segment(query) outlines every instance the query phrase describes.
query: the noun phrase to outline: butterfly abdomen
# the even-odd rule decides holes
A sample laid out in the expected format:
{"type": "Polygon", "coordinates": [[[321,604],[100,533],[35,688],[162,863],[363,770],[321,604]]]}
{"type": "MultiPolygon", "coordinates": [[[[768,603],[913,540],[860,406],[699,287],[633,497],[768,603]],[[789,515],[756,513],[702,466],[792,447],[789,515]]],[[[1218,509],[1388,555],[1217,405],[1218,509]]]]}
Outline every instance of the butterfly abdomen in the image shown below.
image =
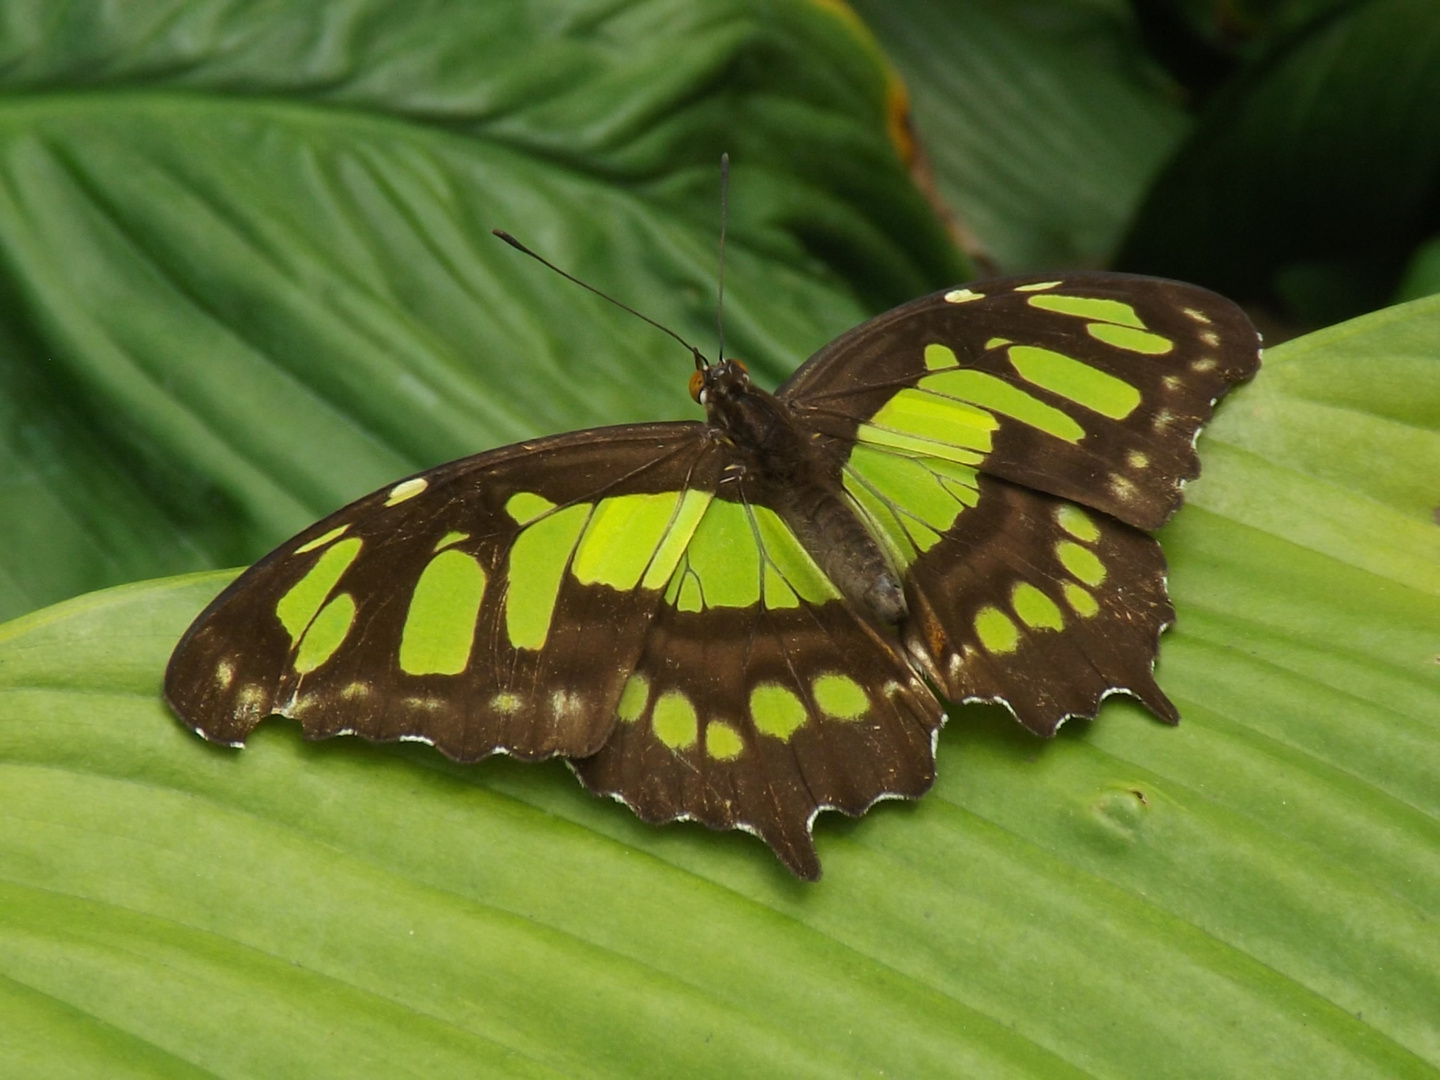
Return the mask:
{"type": "Polygon", "coordinates": [[[881,549],[839,492],[816,483],[791,489],[787,498],[777,504],[777,512],[845,598],[883,623],[898,624],[908,613],[902,585],[881,549]]]}

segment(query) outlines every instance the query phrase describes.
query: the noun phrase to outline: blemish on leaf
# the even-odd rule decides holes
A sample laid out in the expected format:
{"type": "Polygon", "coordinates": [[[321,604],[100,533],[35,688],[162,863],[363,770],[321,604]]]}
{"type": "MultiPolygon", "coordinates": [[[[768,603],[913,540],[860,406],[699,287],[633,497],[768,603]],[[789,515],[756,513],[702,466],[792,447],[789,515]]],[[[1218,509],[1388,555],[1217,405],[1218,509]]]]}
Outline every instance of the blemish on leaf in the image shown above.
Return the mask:
{"type": "Polygon", "coordinates": [[[1099,792],[1090,805],[1089,817],[1099,828],[1099,837],[1128,844],[1138,840],[1152,812],[1151,800],[1144,789],[1137,785],[1114,785],[1099,792]]]}

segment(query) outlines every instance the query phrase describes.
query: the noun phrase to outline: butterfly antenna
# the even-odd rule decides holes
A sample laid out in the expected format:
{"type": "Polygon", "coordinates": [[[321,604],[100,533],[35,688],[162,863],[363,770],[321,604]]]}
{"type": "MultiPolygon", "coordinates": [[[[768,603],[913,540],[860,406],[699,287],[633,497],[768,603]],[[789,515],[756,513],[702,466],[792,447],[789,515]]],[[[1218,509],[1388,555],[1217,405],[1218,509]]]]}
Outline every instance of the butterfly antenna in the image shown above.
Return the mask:
{"type": "Polygon", "coordinates": [[[691,352],[695,359],[697,370],[704,368],[708,363],[698,349],[672,330],[620,301],[560,268],[519,241],[505,230],[492,229],[493,234],[514,248],[536,260],[568,280],[586,289],[667,334],[691,352]]]}
{"type": "Polygon", "coordinates": [[[719,248],[718,290],[717,305],[718,362],[724,362],[724,334],[723,317],[725,250],[726,229],[728,216],[728,192],[729,158],[727,152],[722,154],[720,164],[720,199],[721,221],[719,248]]]}

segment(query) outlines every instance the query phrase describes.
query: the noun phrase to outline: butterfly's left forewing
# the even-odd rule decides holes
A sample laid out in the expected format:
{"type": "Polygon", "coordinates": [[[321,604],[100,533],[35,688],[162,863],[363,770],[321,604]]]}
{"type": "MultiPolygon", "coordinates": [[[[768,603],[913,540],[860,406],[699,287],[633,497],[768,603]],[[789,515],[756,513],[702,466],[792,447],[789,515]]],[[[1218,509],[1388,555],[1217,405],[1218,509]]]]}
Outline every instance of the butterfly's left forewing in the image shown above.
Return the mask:
{"type": "Polygon", "coordinates": [[[373,494],[317,523],[244,573],[201,614],[174,651],[166,677],[166,696],[188,725],[214,741],[237,745],[269,714],[298,718],[309,739],[354,732],[378,742],[409,738],[429,741],[453,758],[470,762],[500,750],[526,759],[593,754],[608,736],[622,691],[642,651],[650,618],[718,480],[724,457],[700,424],[656,424],[579,433],[513,446],[446,465],[373,494]]]}

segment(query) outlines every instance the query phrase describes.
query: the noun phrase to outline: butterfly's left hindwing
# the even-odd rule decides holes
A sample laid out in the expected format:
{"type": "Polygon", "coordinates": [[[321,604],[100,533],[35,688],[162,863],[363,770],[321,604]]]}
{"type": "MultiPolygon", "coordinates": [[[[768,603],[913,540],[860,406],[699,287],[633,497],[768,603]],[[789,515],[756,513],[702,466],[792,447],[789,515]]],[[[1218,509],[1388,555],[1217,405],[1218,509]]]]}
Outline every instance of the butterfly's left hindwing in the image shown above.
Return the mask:
{"type": "Polygon", "coordinates": [[[449,464],[361,499],[307,530],[244,573],[197,619],[175,650],[166,677],[166,696],[190,726],[212,740],[238,745],[266,715],[296,717],[309,739],[354,732],[374,740],[423,739],[457,760],[474,761],[498,750],[528,759],[593,754],[607,738],[622,690],[642,650],[649,619],[689,538],[696,516],[689,508],[713,492],[723,458],[700,424],[660,424],[586,432],[514,446],[449,464]]]}
{"type": "Polygon", "coordinates": [[[686,556],[691,565],[703,564],[692,592],[683,574],[656,613],[643,652],[622,698],[613,736],[594,757],[575,763],[577,773],[590,790],[618,796],[650,823],[692,818],[718,829],[742,828],[760,835],[797,876],[813,880],[821,875],[810,827],[821,808],[859,815],[881,797],[919,797],[934,779],[934,736],[944,718],[941,705],[910,664],[899,634],[868,619],[842,599],[775,516],[742,500],[713,500],[686,556]],[[730,527],[706,528],[713,519],[735,522],[730,527]]]}

